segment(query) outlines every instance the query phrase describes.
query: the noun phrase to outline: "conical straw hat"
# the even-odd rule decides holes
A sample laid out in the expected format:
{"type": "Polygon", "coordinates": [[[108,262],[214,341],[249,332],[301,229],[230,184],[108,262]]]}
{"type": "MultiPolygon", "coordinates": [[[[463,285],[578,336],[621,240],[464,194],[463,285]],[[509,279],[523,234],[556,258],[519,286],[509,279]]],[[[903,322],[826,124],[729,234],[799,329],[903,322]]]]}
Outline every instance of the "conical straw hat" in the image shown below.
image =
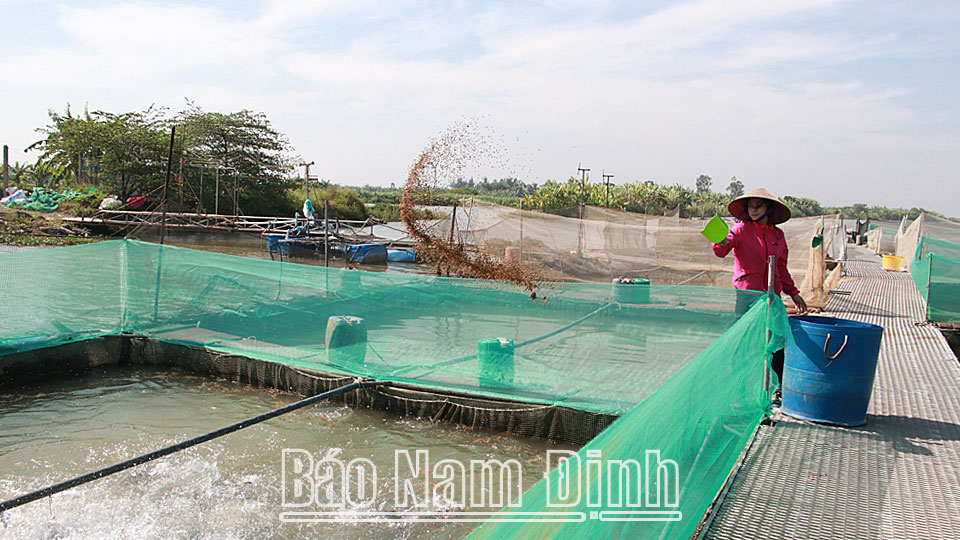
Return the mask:
{"type": "Polygon", "coordinates": [[[733,217],[743,220],[747,219],[746,210],[746,200],[752,198],[759,198],[764,199],[772,203],[773,210],[768,215],[768,223],[774,225],[782,223],[790,219],[791,213],[788,207],[774,195],[764,188],[758,188],[734,199],[728,206],[728,210],[733,217]]]}

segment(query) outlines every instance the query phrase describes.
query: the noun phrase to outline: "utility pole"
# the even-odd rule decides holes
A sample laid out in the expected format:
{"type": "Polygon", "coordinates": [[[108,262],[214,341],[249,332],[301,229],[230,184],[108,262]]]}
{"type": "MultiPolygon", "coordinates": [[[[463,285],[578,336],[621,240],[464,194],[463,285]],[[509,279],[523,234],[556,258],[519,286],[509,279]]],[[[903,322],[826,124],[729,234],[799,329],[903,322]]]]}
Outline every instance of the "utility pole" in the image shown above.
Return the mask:
{"type": "Polygon", "coordinates": [[[610,179],[615,176],[611,174],[605,174],[605,172],[602,172],[602,175],[605,186],[605,207],[609,207],[609,193],[610,179]]]}
{"type": "Polygon", "coordinates": [[[315,164],[315,160],[308,163],[304,163],[305,169],[305,175],[304,179],[305,183],[306,199],[310,199],[309,192],[310,170],[311,166],[315,164]]]}
{"type": "Polygon", "coordinates": [[[587,168],[582,168],[578,163],[578,171],[581,176],[580,187],[579,208],[580,206],[579,214],[579,218],[582,219],[582,214],[584,202],[583,200],[584,194],[586,173],[591,170],[587,168]]]}
{"type": "Polygon", "coordinates": [[[3,191],[0,195],[1,198],[7,196],[6,189],[9,185],[9,164],[8,157],[9,150],[8,145],[3,145],[3,163],[2,167],[3,185],[3,191]]]}
{"type": "Polygon", "coordinates": [[[581,184],[579,205],[578,209],[579,223],[578,246],[578,255],[582,255],[583,249],[582,242],[583,244],[583,218],[584,194],[586,177],[586,173],[591,170],[587,168],[582,168],[580,163],[578,163],[578,171],[581,176],[581,184]]]}

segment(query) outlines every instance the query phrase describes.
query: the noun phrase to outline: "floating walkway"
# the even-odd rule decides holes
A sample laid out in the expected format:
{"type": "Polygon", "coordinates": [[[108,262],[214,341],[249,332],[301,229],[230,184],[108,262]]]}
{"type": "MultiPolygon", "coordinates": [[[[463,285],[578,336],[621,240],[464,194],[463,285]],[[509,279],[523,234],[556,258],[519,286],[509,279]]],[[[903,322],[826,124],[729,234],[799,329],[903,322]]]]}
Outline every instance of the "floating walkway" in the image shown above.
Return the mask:
{"type": "Polygon", "coordinates": [[[867,425],[855,428],[840,428],[814,424],[779,415],[775,425],[761,426],[725,496],[720,503],[703,536],[708,539],[934,539],[957,538],[960,533],[960,365],[936,326],[924,323],[924,302],[909,274],[884,272],[877,256],[862,248],[850,247],[846,279],[840,287],[852,294],[833,297],[826,307],[830,315],[884,326],[884,332],[867,425]]]}
{"type": "MultiPolygon", "coordinates": [[[[159,228],[163,226],[170,230],[249,233],[264,235],[289,233],[307,222],[302,218],[286,217],[230,215],[168,212],[164,215],[157,211],[137,211],[101,210],[90,217],[64,217],[63,221],[73,224],[88,227],[104,227],[115,230],[124,230],[138,228],[159,228]]],[[[396,247],[413,247],[416,243],[402,230],[372,218],[361,220],[329,219],[330,242],[369,243],[381,243],[396,247]]],[[[322,218],[317,220],[305,236],[321,240],[325,237],[322,218]]]]}

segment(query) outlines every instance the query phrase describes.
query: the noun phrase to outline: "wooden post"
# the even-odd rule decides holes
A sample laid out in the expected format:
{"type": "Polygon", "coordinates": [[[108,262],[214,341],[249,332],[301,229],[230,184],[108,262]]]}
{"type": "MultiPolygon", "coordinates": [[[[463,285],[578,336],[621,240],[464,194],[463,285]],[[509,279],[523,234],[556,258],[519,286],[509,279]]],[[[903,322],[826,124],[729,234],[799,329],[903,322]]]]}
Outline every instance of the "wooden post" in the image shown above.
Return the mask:
{"type": "Polygon", "coordinates": [[[304,163],[305,169],[305,176],[304,180],[305,184],[305,197],[308,201],[310,199],[309,188],[309,182],[310,176],[309,172],[311,167],[316,162],[312,161],[309,163],[304,163]]]}
{"type": "Polygon", "coordinates": [[[519,261],[522,265],[523,259],[523,201],[524,200],[520,199],[519,204],[520,209],[519,236],[519,248],[520,252],[519,257],[519,261]]]}
{"type": "Polygon", "coordinates": [[[329,267],[328,250],[329,227],[328,210],[329,206],[328,202],[325,198],[324,203],[324,266],[329,267]]]}
{"type": "Polygon", "coordinates": [[[178,185],[179,205],[178,212],[184,212],[183,203],[183,167],[185,160],[185,155],[183,138],[183,133],[182,131],[181,140],[181,154],[178,165],[178,185]]]}
{"type": "Polygon", "coordinates": [[[454,246],[454,238],[456,218],[456,212],[458,203],[454,202],[452,213],[450,236],[449,243],[454,246]]]}
{"type": "Polygon", "coordinates": [[[239,214],[239,195],[238,176],[239,170],[234,169],[234,215],[235,221],[239,214]]]}
{"type": "MultiPolygon", "coordinates": [[[[774,290],[775,260],[775,256],[768,256],[767,284],[768,302],[768,315],[771,308],[773,300],[774,290]]],[[[767,357],[767,352],[765,347],[764,358],[764,370],[763,374],[764,392],[766,393],[768,402],[771,398],[770,392],[771,380],[771,367],[769,359],[767,357]]],[[[772,338],[772,333],[768,326],[766,333],[766,343],[768,346],[772,338]]]]}
{"type": "Polygon", "coordinates": [[[582,256],[583,252],[583,232],[584,234],[583,221],[584,199],[585,181],[586,173],[591,170],[587,168],[582,168],[578,163],[578,171],[581,175],[580,192],[578,210],[579,227],[578,234],[578,243],[577,252],[578,256],[582,256]]]}
{"type": "Polygon", "coordinates": [[[164,244],[165,234],[165,222],[167,207],[167,196],[172,167],[172,161],[175,138],[175,130],[176,126],[171,127],[171,135],[168,156],[168,164],[163,191],[162,202],[161,230],[160,235],[160,245],[164,244]]]}

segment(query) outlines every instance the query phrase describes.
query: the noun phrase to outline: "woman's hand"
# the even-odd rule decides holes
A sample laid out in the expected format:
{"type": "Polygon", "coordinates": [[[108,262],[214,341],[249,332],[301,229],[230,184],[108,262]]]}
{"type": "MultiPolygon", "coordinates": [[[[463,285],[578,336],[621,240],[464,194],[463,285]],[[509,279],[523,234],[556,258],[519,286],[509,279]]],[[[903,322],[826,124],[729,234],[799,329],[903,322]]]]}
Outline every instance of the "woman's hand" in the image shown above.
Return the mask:
{"type": "Polygon", "coordinates": [[[808,308],[804,300],[800,294],[795,294],[790,296],[796,306],[799,314],[803,314],[807,312],[808,308]]]}
{"type": "Polygon", "coordinates": [[[723,241],[719,242],[718,245],[724,246],[728,244],[729,242],[729,238],[724,238],[723,241]]]}

